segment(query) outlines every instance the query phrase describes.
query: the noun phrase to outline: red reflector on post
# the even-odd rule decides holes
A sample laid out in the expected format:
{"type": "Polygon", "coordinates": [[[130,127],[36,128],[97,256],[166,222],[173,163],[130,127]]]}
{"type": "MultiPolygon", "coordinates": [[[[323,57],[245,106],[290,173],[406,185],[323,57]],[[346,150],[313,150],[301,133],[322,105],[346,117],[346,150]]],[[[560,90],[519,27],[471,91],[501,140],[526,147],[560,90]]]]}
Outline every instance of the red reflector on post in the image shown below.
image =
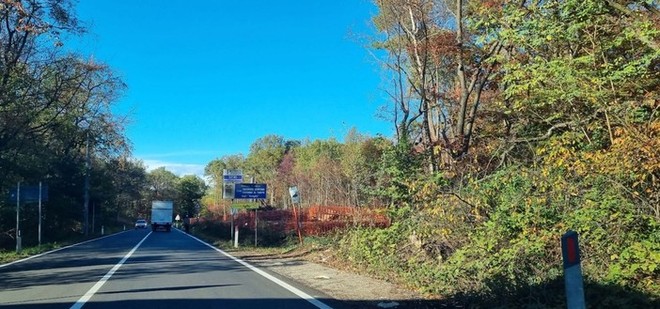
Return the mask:
{"type": "Polygon", "coordinates": [[[561,240],[562,248],[562,253],[564,265],[564,269],[575,265],[580,264],[580,254],[578,238],[578,234],[574,231],[570,231],[563,235],[561,240]]]}
{"type": "Polygon", "coordinates": [[[567,257],[568,263],[574,264],[577,260],[577,243],[574,237],[571,237],[567,238],[567,257]]]}

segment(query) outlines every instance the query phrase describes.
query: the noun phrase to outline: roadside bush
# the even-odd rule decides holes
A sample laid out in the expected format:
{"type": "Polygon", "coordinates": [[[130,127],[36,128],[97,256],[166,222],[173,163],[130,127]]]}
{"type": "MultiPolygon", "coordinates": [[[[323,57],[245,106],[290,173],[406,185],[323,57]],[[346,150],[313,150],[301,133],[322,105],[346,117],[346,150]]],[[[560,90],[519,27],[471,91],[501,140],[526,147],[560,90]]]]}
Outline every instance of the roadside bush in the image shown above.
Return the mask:
{"type": "Polygon", "coordinates": [[[471,182],[465,188],[460,199],[437,195],[434,199],[431,192],[438,192],[437,179],[411,186],[416,194],[414,206],[397,208],[392,214],[394,223],[387,229],[355,228],[340,241],[340,249],[350,261],[382,277],[395,277],[425,293],[459,299],[462,304],[491,307],[565,307],[560,239],[568,229],[579,232],[588,303],[604,307],[647,307],[659,301],[660,229],[656,218],[639,212],[637,207],[622,193],[601,177],[574,178],[565,167],[538,169],[517,167],[498,171],[486,180],[471,182]]]}
{"type": "Polygon", "coordinates": [[[345,237],[341,240],[340,249],[343,255],[347,257],[349,261],[358,266],[363,267],[373,274],[382,276],[392,271],[397,271],[400,269],[399,260],[396,253],[404,236],[404,229],[401,222],[396,222],[387,228],[381,229],[362,227],[357,227],[347,233],[345,237]]]}

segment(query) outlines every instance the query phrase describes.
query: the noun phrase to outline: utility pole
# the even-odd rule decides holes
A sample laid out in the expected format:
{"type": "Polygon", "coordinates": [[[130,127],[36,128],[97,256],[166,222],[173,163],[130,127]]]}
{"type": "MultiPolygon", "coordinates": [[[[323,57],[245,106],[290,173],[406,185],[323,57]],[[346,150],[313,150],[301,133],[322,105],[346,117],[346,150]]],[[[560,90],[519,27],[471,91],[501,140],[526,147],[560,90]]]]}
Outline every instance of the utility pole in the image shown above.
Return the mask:
{"type": "Polygon", "coordinates": [[[83,232],[85,236],[88,236],[88,232],[89,210],[89,200],[90,178],[90,162],[89,139],[89,132],[88,130],[86,141],[86,151],[85,172],[84,195],[84,205],[83,214],[84,212],[83,232]]]}
{"type": "Polygon", "coordinates": [[[39,247],[41,247],[42,237],[42,183],[40,180],[39,185],[39,195],[38,214],[39,218],[38,225],[38,243],[39,247]]]}
{"type": "Polygon", "coordinates": [[[20,228],[20,180],[17,184],[16,197],[16,252],[19,253],[22,249],[21,237],[20,228]]]}
{"type": "Polygon", "coordinates": [[[93,235],[95,232],[95,203],[92,203],[92,226],[91,231],[93,235]]]}

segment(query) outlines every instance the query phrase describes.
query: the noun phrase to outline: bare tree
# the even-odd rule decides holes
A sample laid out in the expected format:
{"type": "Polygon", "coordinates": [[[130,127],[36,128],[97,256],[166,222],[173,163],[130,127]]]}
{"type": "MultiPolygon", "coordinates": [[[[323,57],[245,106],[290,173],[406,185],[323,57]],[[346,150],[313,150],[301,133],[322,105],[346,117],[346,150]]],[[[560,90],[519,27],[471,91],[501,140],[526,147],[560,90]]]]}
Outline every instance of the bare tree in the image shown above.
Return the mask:
{"type": "Polygon", "coordinates": [[[502,46],[499,41],[494,40],[485,44],[475,44],[473,35],[464,28],[465,19],[466,1],[461,0],[451,3],[445,1],[423,0],[380,0],[375,2],[381,10],[374,21],[378,29],[385,34],[385,39],[377,46],[387,50],[389,57],[385,62],[388,69],[392,72],[394,88],[388,92],[395,103],[394,116],[397,126],[397,137],[413,139],[418,145],[417,150],[426,152],[429,162],[429,171],[436,171],[439,167],[438,163],[459,160],[469,152],[483,92],[488,87],[497,66],[492,57],[501,51],[502,46]],[[437,157],[444,153],[450,158],[437,157]],[[449,68],[454,66],[454,72],[449,68]]]}

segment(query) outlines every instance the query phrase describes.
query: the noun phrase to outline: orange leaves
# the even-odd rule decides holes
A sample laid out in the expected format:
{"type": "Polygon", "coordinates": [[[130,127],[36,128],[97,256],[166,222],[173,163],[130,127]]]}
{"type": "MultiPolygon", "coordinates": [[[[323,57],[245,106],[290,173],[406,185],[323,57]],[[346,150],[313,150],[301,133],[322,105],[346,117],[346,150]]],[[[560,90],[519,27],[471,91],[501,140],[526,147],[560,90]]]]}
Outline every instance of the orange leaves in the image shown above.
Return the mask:
{"type": "Polygon", "coordinates": [[[453,57],[459,50],[456,44],[456,33],[446,30],[439,30],[439,32],[434,34],[428,38],[429,42],[429,51],[437,65],[441,63],[443,57],[453,57]]]}

